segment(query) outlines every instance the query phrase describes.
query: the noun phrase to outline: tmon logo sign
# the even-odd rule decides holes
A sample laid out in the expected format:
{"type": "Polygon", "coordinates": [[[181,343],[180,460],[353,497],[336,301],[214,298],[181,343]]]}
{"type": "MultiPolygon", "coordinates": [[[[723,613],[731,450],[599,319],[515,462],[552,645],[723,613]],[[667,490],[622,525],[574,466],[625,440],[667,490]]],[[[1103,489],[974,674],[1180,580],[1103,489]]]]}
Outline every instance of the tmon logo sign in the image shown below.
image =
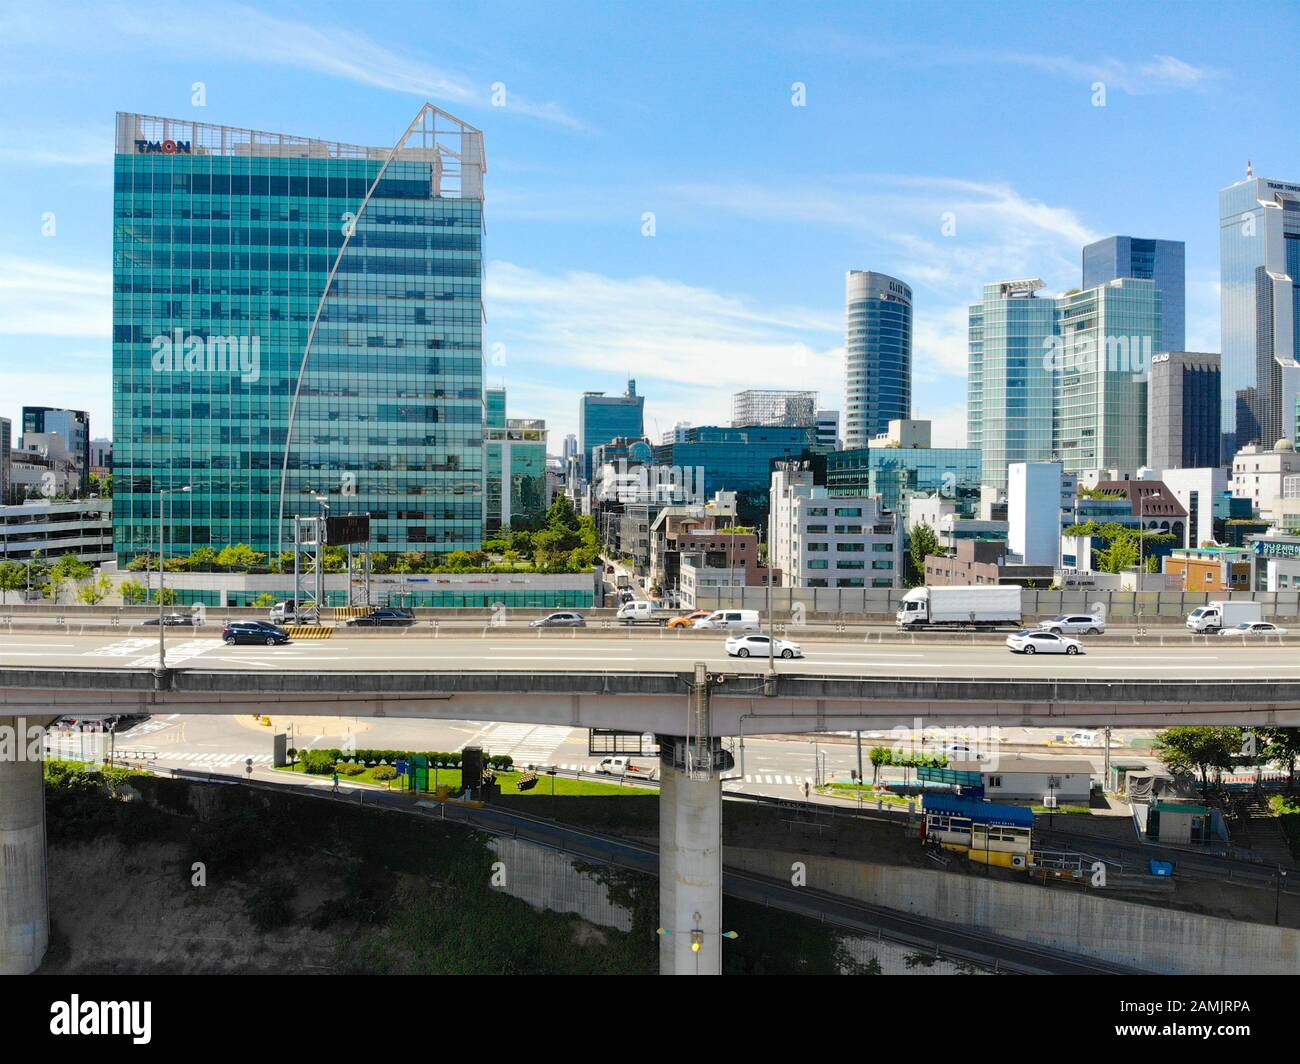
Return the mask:
{"type": "Polygon", "coordinates": [[[191,141],[178,141],[170,139],[166,139],[159,141],[151,141],[137,138],[134,142],[137,154],[192,154],[191,141]]]}

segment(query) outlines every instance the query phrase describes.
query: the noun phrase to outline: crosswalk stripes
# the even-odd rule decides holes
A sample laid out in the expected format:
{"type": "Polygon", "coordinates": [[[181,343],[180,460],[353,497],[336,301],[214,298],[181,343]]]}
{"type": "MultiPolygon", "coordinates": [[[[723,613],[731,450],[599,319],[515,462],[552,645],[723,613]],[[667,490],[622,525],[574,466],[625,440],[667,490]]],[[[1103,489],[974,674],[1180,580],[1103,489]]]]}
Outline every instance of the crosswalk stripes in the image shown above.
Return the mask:
{"type": "Polygon", "coordinates": [[[745,774],[740,782],[744,784],[756,784],[798,786],[802,787],[807,780],[805,778],[779,774],[745,774]]]}
{"type": "Polygon", "coordinates": [[[487,725],[477,736],[462,745],[482,745],[489,754],[511,755],[517,765],[538,765],[547,764],[547,760],[567,739],[571,729],[563,726],[519,724],[502,724],[487,725]]]}

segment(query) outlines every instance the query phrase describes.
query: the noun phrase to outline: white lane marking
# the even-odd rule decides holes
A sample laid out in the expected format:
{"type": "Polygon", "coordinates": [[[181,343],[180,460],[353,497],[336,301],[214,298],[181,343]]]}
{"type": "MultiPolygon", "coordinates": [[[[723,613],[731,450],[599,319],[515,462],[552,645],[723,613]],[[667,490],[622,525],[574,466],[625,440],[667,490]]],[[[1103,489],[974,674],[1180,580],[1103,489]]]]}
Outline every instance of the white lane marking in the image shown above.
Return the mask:
{"type": "Polygon", "coordinates": [[[5,650],[15,647],[36,647],[46,649],[69,649],[74,647],[74,644],[52,644],[43,642],[41,643],[6,643],[0,642],[0,650],[5,650]]]}

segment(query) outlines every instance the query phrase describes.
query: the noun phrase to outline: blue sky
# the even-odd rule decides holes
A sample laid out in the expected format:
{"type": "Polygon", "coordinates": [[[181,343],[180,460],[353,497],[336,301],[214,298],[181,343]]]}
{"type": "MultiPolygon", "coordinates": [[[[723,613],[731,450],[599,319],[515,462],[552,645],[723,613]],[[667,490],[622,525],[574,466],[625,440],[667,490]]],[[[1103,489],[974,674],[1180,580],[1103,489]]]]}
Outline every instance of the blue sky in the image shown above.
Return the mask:
{"type": "Polygon", "coordinates": [[[0,183],[10,223],[0,230],[0,416],[16,417],[22,402],[89,408],[96,436],[110,430],[112,114],[125,110],[376,145],[391,145],[426,98],[486,131],[487,163],[487,341],[505,356],[487,380],[509,388],[510,415],[547,418],[554,452],[576,424],[579,391],[619,391],[630,374],[647,397],[647,431],[729,420],[731,392],[747,387],[815,387],[825,407],[841,405],[844,271],[875,268],[912,283],[915,294],[914,415],[936,419],[936,443],[964,439],[965,311],[987,281],[1039,275],[1054,292],[1078,284],[1081,244],[1112,232],[1187,241],[1187,347],[1219,350],[1217,189],[1243,177],[1247,157],[1261,176],[1300,180],[1295,108],[1300,10],[1294,3],[993,5],[965,3],[480,3],[200,4],[11,4],[0,11],[0,183]],[[192,106],[194,82],[204,83],[206,106],[192,106]],[[805,85],[806,106],[792,106],[795,82],[805,85]],[[505,86],[505,106],[492,105],[495,84],[505,86]]]}

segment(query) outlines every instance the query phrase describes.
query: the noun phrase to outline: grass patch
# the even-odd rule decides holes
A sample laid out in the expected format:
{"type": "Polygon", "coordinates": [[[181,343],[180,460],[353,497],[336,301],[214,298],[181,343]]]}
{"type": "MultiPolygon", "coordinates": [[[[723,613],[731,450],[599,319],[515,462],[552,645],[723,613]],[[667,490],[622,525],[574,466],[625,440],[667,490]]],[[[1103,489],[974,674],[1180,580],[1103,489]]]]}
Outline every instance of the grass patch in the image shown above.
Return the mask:
{"type": "MultiPolygon", "coordinates": [[[[657,793],[657,789],[634,785],[630,781],[624,785],[558,775],[553,778],[540,772],[536,786],[529,791],[518,791],[517,782],[522,773],[517,771],[497,772],[496,777],[502,796],[536,797],[552,795],[552,787],[555,796],[607,796],[657,793]]],[[[373,784],[392,790],[405,790],[407,780],[402,777],[388,781],[375,781],[372,767],[362,773],[351,776],[340,775],[340,785],[359,782],[373,784]]],[[[439,769],[436,774],[436,784],[450,787],[454,794],[462,789],[462,774],[460,769],[439,769]]],[[[294,766],[283,766],[276,771],[305,774],[301,763],[294,766]]],[[[430,789],[435,786],[435,773],[431,770],[429,774],[430,789]]],[[[312,777],[318,779],[331,780],[330,775],[312,777]]]]}

